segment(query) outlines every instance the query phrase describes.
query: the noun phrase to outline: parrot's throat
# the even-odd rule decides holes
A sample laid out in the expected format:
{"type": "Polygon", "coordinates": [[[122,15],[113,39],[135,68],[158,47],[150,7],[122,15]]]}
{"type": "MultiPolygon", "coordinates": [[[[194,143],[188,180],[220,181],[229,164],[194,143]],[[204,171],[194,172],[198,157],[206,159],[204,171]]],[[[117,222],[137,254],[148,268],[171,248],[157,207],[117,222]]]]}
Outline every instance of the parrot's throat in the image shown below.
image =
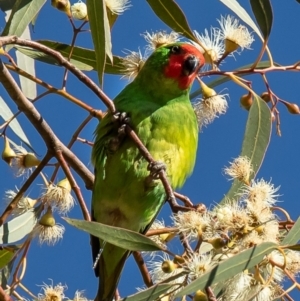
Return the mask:
{"type": "Polygon", "coordinates": [[[175,56],[170,56],[169,60],[169,64],[165,67],[164,71],[164,75],[168,78],[172,78],[178,82],[178,87],[183,90],[185,90],[190,87],[195,78],[197,73],[196,72],[189,75],[184,74],[183,68],[184,64],[184,55],[173,55],[175,56]]]}

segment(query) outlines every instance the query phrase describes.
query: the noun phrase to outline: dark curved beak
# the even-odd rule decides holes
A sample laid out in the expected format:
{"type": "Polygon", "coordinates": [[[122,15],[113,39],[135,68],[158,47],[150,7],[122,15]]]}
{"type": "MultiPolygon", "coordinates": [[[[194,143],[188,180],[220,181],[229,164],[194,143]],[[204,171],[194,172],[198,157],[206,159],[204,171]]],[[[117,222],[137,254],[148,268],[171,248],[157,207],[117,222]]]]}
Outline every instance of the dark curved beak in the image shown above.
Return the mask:
{"type": "Polygon", "coordinates": [[[184,75],[188,76],[195,72],[198,69],[199,65],[199,61],[195,56],[191,55],[190,55],[185,59],[183,67],[183,71],[184,75]]]}

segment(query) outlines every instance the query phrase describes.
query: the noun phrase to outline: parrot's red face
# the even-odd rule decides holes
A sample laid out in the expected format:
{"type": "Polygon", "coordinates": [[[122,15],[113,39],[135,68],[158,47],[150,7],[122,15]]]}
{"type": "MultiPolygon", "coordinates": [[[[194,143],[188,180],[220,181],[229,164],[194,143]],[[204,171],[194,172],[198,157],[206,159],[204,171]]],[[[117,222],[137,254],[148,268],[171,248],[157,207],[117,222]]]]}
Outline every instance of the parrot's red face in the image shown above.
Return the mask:
{"type": "Polygon", "coordinates": [[[203,54],[195,47],[189,44],[179,44],[170,46],[169,61],[168,65],[164,68],[164,73],[166,77],[176,79],[178,83],[180,89],[187,89],[192,83],[197,75],[200,68],[205,64],[205,60],[203,54]]]}

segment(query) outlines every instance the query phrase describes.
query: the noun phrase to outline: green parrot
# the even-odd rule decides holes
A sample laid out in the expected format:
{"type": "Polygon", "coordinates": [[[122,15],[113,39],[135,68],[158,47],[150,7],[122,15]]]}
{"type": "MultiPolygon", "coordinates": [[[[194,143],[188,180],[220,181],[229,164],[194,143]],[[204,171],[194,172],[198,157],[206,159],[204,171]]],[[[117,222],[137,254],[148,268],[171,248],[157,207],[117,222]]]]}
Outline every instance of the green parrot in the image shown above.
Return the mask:
{"type": "MultiPolygon", "coordinates": [[[[200,69],[205,62],[203,55],[196,47],[186,43],[175,43],[162,46],[156,49],[147,60],[135,79],[115,98],[114,102],[117,112],[126,112],[131,126],[156,161],[164,163],[168,179],[173,189],[181,187],[194,168],[198,141],[198,126],[195,114],[189,98],[189,92],[192,84],[200,69]]],[[[139,232],[145,233],[155,218],[166,199],[166,194],[161,181],[150,176],[148,163],[141,154],[133,141],[125,135],[120,135],[120,123],[114,121],[113,116],[109,111],[99,124],[95,132],[95,141],[92,153],[92,159],[95,169],[95,180],[92,198],[92,219],[98,222],[139,232]]],[[[112,301],[126,258],[130,255],[129,251],[104,242],[93,236],[91,242],[94,262],[98,256],[99,250],[103,248],[95,270],[96,276],[99,276],[99,287],[96,301],[112,301]]]]}

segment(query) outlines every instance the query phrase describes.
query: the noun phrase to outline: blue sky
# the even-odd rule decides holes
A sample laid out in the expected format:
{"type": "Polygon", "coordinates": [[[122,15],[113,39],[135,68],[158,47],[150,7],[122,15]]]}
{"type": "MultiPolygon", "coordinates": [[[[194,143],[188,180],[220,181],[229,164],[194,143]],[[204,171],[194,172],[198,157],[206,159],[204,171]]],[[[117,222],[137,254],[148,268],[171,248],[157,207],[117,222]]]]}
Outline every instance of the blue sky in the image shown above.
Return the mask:
{"type": "MultiPolygon", "coordinates": [[[[231,83],[227,83],[215,89],[229,94],[229,108],[226,114],[217,119],[200,133],[200,142],[195,170],[180,192],[187,195],[195,203],[204,203],[209,207],[219,202],[232,184],[224,175],[222,169],[240,153],[248,112],[240,108],[239,97],[247,92],[231,83]]],[[[84,233],[74,229],[58,217],[57,221],[65,225],[66,231],[63,240],[53,247],[39,246],[36,241],[31,246],[28,257],[27,270],[24,280],[25,285],[37,295],[43,282],[49,284],[51,278],[54,284],[61,282],[69,287],[65,294],[71,299],[76,290],[85,290],[86,296],[90,299],[94,297],[98,280],[94,276],[88,236],[84,233]]],[[[289,114],[283,105],[279,105],[282,137],[278,137],[273,127],[270,145],[258,177],[272,182],[276,186],[280,186],[279,195],[280,205],[288,211],[293,219],[297,219],[300,213],[298,190],[300,178],[299,141],[300,116],[289,114]]],[[[168,27],[160,21],[152,11],[146,1],[132,1],[132,7],[119,17],[112,31],[113,54],[123,56],[126,49],[143,52],[145,48],[145,41],[141,34],[147,31],[165,30],[170,31],[168,27]]],[[[299,60],[299,19],[300,5],[295,0],[283,1],[273,1],[274,17],[274,24],[269,42],[269,46],[275,62],[284,65],[290,65],[299,60]]],[[[52,95],[41,100],[35,105],[62,141],[67,143],[74,131],[87,114],[64,99],[52,95]]],[[[33,40],[46,39],[70,43],[72,35],[71,27],[65,15],[51,7],[48,1],[38,16],[32,37],[33,40]]],[[[191,27],[201,33],[206,28],[218,25],[217,20],[221,15],[232,13],[217,0],[207,1],[177,1],[185,13],[191,27]]],[[[299,104],[299,72],[278,72],[267,75],[272,89],[282,99],[299,104]]],[[[260,50],[261,44],[258,37],[254,33],[255,41],[252,45],[252,50],[246,50],[234,58],[227,58],[222,70],[230,70],[253,62],[260,50]]],[[[127,263],[120,285],[121,296],[125,296],[134,292],[136,287],[142,285],[141,278],[129,276],[138,274],[137,268],[131,257],[127,263]]],[[[97,109],[105,109],[100,101],[70,74],[67,86],[68,91],[97,109]]],[[[64,69],[37,62],[36,67],[38,77],[60,88],[64,69]]],[[[0,197],[4,196],[4,191],[21,185],[22,180],[14,177],[9,167],[0,161],[0,197]]],[[[45,152],[45,146],[35,130],[29,123],[24,116],[20,116],[19,120],[38,155],[42,157],[45,152]]],[[[118,76],[109,75],[104,77],[104,91],[113,99],[127,83],[118,76]]],[[[73,150],[92,171],[89,146],[77,143],[73,150]]],[[[266,90],[261,79],[258,75],[247,78],[253,82],[254,90],[259,94],[266,90]]],[[[93,46],[88,32],[79,35],[77,45],[89,48],[93,46]]],[[[84,130],[81,137],[91,140],[97,121],[93,120],[84,130]]],[[[29,189],[30,197],[37,197],[40,192],[41,178],[29,189]]],[[[90,208],[91,192],[85,190],[83,183],[78,179],[86,202],[90,208]]],[[[0,94],[14,111],[16,107],[0,85],[0,94]]],[[[78,205],[67,216],[74,218],[82,218],[78,205]]],[[[168,221],[171,212],[166,204],[160,216],[168,221]]],[[[19,144],[18,138],[9,131],[9,137],[19,144]]],[[[94,71],[87,74],[97,81],[97,76],[94,71]]],[[[247,1],[240,1],[245,2],[246,10],[251,11],[247,1]]],[[[4,27],[4,18],[2,14],[0,26],[4,27]]],[[[50,167],[45,173],[51,176],[50,167]]],[[[214,78],[205,78],[206,83],[214,78]]],[[[57,178],[63,179],[61,172],[57,178]]]]}

